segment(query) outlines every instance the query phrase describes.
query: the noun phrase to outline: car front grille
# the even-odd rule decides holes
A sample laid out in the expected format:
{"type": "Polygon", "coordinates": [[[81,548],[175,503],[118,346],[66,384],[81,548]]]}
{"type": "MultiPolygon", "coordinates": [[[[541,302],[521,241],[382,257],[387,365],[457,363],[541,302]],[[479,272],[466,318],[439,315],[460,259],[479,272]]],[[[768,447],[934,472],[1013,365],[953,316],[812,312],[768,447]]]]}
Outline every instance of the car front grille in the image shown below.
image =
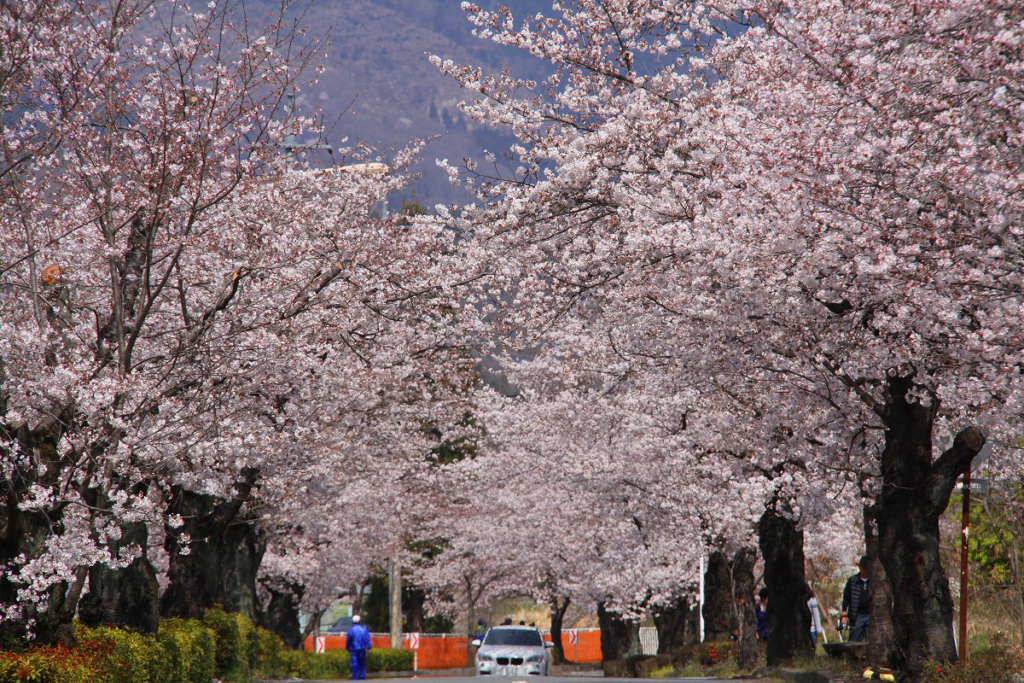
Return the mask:
{"type": "Polygon", "coordinates": [[[523,663],[523,657],[502,657],[500,656],[496,658],[497,664],[501,666],[513,665],[517,666],[523,663]]]}

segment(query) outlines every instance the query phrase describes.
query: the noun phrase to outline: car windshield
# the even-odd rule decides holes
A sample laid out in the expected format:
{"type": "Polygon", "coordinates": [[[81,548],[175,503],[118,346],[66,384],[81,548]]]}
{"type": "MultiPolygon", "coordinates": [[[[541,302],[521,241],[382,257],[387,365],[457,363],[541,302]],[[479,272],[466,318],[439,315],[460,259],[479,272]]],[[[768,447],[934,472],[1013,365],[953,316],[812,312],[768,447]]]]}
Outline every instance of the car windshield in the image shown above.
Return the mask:
{"type": "Polygon", "coordinates": [[[492,629],[486,636],[484,644],[489,645],[537,646],[543,646],[543,641],[538,631],[534,629],[492,629]]]}

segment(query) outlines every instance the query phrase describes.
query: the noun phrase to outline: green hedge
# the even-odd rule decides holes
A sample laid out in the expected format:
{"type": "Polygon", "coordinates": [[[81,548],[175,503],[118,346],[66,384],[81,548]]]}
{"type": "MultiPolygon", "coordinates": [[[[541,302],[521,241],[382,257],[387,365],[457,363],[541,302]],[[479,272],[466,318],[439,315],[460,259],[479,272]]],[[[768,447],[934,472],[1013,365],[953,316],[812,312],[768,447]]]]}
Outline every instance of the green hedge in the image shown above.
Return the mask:
{"type": "Polygon", "coordinates": [[[283,643],[277,635],[262,627],[257,627],[256,632],[258,646],[257,651],[257,660],[254,672],[258,678],[287,678],[291,677],[287,667],[286,657],[290,651],[285,650],[283,643]]]}
{"type": "Polygon", "coordinates": [[[156,638],[130,631],[111,628],[88,628],[79,626],[75,632],[79,643],[78,650],[90,660],[94,671],[93,678],[94,683],[173,683],[167,676],[167,668],[170,664],[167,647],[156,638]]]}
{"type": "MultiPolygon", "coordinates": [[[[211,608],[202,621],[174,619],[161,620],[159,634],[153,636],[112,628],[88,628],[76,624],[77,649],[33,647],[21,652],[0,652],[0,683],[210,683],[214,678],[239,683],[256,678],[277,678],[336,679],[350,677],[349,653],[341,649],[321,654],[285,648],[279,638],[269,631],[255,627],[243,616],[211,608]]],[[[412,670],[413,651],[374,648],[367,656],[367,669],[371,672],[412,670]]]]}
{"type": "Polygon", "coordinates": [[[178,659],[172,666],[175,670],[176,680],[185,683],[209,683],[215,675],[217,642],[215,632],[198,621],[177,619],[161,619],[158,638],[168,644],[168,648],[177,649],[178,659]]]}
{"type": "Polygon", "coordinates": [[[0,683],[92,683],[94,670],[90,661],[77,650],[72,651],[62,647],[34,647],[25,652],[0,652],[0,683]]]}
{"type": "MultiPolygon", "coordinates": [[[[279,668],[272,670],[261,668],[259,673],[263,676],[286,678],[290,677],[314,680],[326,680],[350,677],[350,654],[344,650],[329,650],[325,653],[291,650],[282,650],[278,656],[279,668]]],[[[405,671],[412,670],[414,652],[407,650],[381,648],[369,651],[367,659],[367,672],[405,671]]]]}
{"type": "Polygon", "coordinates": [[[373,672],[412,671],[414,663],[414,652],[410,650],[381,648],[372,650],[368,653],[367,662],[367,670],[373,672]]]}
{"type": "Polygon", "coordinates": [[[216,639],[216,675],[224,681],[241,682],[248,681],[257,663],[258,658],[259,640],[256,629],[250,620],[242,614],[225,612],[217,607],[205,610],[203,623],[214,632],[216,639]]]}

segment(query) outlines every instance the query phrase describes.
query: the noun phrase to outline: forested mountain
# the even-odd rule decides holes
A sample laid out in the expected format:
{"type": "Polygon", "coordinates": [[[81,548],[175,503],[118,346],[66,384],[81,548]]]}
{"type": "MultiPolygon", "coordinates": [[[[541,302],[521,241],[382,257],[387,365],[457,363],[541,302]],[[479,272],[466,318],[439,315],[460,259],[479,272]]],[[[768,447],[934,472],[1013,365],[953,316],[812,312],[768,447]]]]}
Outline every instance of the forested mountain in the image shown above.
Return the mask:
{"type": "MultiPolygon", "coordinates": [[[[427,147],[416,170],[424,175],[414,186],[418,200],[425,204],[468,200],[468,195],[452,187],[433,161],[438,158],[457,160],[481,157],[484,149],[502,151],[511,143],[507,132],[480,126],[463,118],[456,105],[466,94],[459,84],[441,75],[427,59],[427,52],[461,63],[478,65],[489,71],[498,70],[506,60],[518,74],[540,75],[541,63],[522,51],[506,49],[472,35],[472,27],[461,8],[461,0],[315,0],[304,18],[318,36],[329,31],[330,41],[325,60],[326,69],[316,89],[299,95],[298,106],[306,113],[318,105],[333,128],[328,137],[335,144],[343,138],[397,149],[413,138],[441,137],[427,147]]],[[[512,0],[506,3],[518,17],[550,10],[550,0],[512,0]]],[[[480,4],[496,6],[497,2],[489,0],[480,4]]]]}

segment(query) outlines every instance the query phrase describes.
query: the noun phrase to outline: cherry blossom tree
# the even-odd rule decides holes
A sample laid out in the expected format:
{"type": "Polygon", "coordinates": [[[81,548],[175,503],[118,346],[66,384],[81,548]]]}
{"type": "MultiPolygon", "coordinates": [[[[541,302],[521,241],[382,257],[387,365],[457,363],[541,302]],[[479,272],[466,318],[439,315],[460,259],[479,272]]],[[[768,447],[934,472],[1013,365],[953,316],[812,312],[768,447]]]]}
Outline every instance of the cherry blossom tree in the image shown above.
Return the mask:
{"type": "MultiPolygon", "coordinates": [[[[432,284],[446,237],[436,226],[370,218],[370,208],[403,185],[402,173],[416,147],[389,160],[396,173],[309,172],[281,157],[286,135],[318,126],[282,107],[286,93],[299,87],[318,50],[287,3],[268,17],[251,18],[230,3],[212,3],[200,13],[181,3],[53,1],[0,8],[3,38],[0,221],[6,238],[0,248],[3,464],[0,630],[17,636],[32,630],[42,642],[69,641],[71,618],[81,602],[84,619],[155,630],[158,580],[146,552],[152,525],[165,525],[168,580],[164,611],[180,614],[183,602],[205,607],[210,576],[242,584],[231,607],[256,612],[254,583],[269,528],[295,527],[296,515],[275,526],[263,516],[298,508],[303,485],[318,482],[320,510],[352,479],[371,480],[389,467],[418,466],[435,442],[425,425],[445,433],[459,403],[465,358],[450,334],[443,298],[432,284]],[[239,537],[224,537],[234,521],[239,537]]],[[[370,149],[339,150],[352,162],[380,162],[370,149]]]]}
{"type": "MultiPolygon", "coordinates": [[[[511,126],[522,142],[508,153],[515,168],[485,175],[480,161],[451,176],[478,191],[481,203],[464,224],[478,244],[477,260],[492,286],[482,303],[481,326],[513,333],[519,350],[536,343],[560,355],[663,368],[658,376],[670,387],[696,388],[688,408],[710,421],[735,413],[721,408],[732,401],[757,415],[743,430],[725,422],[699,434],[702,448],[729,458],[741,452],[760,469],[778,466],[781,483],[804,471],[845,472],[851,482],[874,476],[880,557],[894,589],[895,662],[914,673],[929,658],[955,660],[948,586],[938,556],[938,519],[956,478],[982,446],[981,425],[997,440],[1012,435],[1021,414],[1019,122],[1020,9],[997,2],[875,5],[719,3],[712,7],[656,0],[556,3],[552,15],[526,18],[518,28],[507,8],[491,13],[467,5],[483,36],[528,50],[554,64],[544,82],[520,81],[508,72],[493,76],[437,59],[437,65],[479,95],[465,110],[478,119],[511,126]],[[951,448],[932,461],[933,435],[940,430],[958,434],[951,448]],[[721,448],[726,438],[740,440],[742,448],[721,448]]],[[[797,500],[802,486],[781,492],[797,500]]]]}

